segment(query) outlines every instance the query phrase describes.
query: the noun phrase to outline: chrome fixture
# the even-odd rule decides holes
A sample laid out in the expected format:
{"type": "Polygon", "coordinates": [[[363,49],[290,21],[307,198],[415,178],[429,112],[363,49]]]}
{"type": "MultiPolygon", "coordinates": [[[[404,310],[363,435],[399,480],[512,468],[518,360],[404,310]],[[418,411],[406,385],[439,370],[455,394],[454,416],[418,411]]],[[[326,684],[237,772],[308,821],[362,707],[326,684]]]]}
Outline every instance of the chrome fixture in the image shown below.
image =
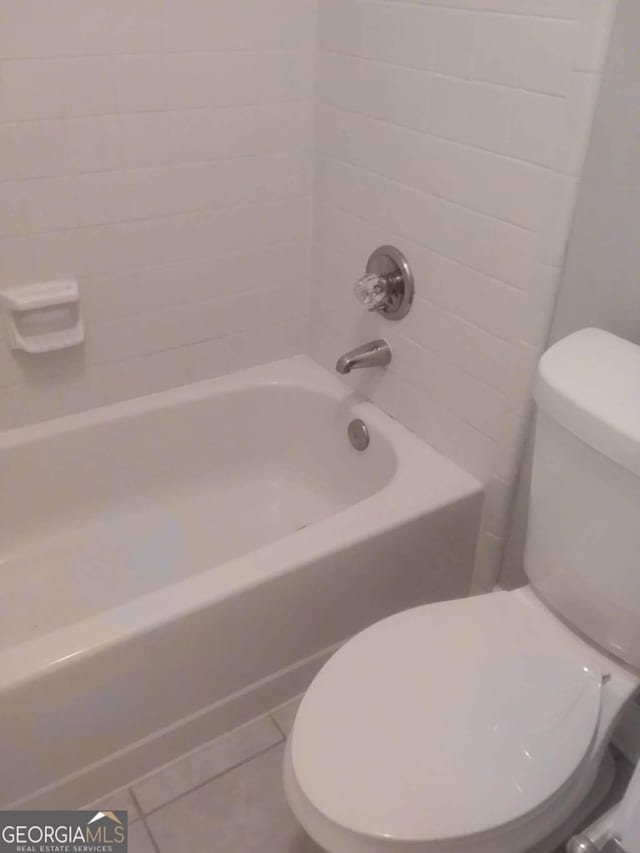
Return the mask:
{"type": "Polygon", "coordinates": [[[349,374],[352,370],[370,367],[384,367],[390,364],[392,357],[391,349],[386,340],[379,339],[367,343],[348,352],[341,356],[338,361],[336,367],[337,372],[342,375],[349,374]]]}
{"type": "Polygon", "coordinates": [[[576,836],[570,840],[567,846],[568,853],[599,853],[600,849],[604,853],[625,853],[620,840],[616,837],[609,839],[603,848],[599,848],[586,836],[576,836]]]}
{"type": "Polygon", "coordinates": [[[414,296],[414,281],[412,272],[407,260],[401,251],[392,246],[382,246],[374,251],[367,262],[366,275],[357,282],[354,289],[356,298],[370,310],[378,312],[387,319],[398,320],[404,317],[410,310],[414,296]]]}
{"type": "Polygon", "coordinates": [[[568,853],[598,853],[598,849],[591,840],[583,836],[576,836],[570,840],[567,846],[568,853]]]}
{"type": "Polygon", "coordinates": [[[368,447],[370,443],[370,438],[368,429],[364,421],[360,419],[355,419],[349,423],[348,430],[348,435],[350,442],[355,449],[359,451],[365,451],[368,447]]]}
{"type": "Polygon", "coordinates": [[[620,840],[616,836],[608,841],[602,849],[602,853],[625,853],[625,851],[620,840]]]}

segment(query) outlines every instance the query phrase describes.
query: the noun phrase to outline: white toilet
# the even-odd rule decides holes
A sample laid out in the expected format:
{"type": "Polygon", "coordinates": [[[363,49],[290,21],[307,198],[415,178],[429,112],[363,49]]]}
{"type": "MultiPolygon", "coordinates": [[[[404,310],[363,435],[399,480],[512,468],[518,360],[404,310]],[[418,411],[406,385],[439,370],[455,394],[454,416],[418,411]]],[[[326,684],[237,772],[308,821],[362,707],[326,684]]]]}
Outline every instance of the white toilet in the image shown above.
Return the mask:
{"type": "Polygon", "coordinates": [[[525,563],[530,585],[524,589],[420,607],[386,619],[359,634],[332,657],[313,682],[301,704],[286,752],[284,773],[287,798],[302,826],[328,853],[517,853],[550,850],[555,833],[579,811],[595,788],[617,716],[640,687],[640,348],[597,329],[586,329],[554,345],[541,360],[535,394],[538,414],[525,563]]]}

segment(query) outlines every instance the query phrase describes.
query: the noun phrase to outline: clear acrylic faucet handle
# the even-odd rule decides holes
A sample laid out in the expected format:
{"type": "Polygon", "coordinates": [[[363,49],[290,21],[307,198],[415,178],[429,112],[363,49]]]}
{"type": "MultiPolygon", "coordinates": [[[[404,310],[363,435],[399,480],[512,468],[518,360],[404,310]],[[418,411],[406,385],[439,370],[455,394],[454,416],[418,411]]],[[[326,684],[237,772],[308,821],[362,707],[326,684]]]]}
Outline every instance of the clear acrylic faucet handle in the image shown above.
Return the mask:
{"type": "Polygon", "coordinates": [[[385,277],[372,273],[364,276],[354,285],[354,292],[357,300],[367,307],[371,311],[379,310],[385,306],[387,299],[387,282],[385,277]]]}

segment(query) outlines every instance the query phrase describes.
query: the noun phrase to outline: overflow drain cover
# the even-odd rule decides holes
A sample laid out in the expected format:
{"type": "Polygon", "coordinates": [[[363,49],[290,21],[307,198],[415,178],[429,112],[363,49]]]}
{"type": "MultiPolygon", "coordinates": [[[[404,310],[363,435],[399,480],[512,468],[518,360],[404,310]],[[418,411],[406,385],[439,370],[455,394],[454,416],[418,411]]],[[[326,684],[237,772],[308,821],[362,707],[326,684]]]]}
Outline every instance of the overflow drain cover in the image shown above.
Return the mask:
{"type": "Polygon", "coordinates": [[[351,443],[354,448],[359,451],[363,451],[368,448],[370,441],[369,431],[365,423],[360,419],[356,419],[351,421],[348,427],[348,436],[351,443]]]}

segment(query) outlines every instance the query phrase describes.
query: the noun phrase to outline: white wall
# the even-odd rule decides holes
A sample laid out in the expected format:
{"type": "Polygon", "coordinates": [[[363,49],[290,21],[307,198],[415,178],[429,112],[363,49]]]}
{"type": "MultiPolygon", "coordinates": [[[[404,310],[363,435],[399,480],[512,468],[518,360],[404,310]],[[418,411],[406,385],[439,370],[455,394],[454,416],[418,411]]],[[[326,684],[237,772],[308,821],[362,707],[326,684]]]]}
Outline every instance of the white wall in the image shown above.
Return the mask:
{"type": "MultiPolygon", "coordinates": [[[[550,341],[555,341],[581,328],[595,325],[640,344],[640,241],[637,236],[640,218],[640,7],[636,0],[620,0],[582,181],[550,341]]],[[[526,582],[522,564],[530,477],[531,455],[530,451],[522,471],[501,582],[504,586],[515,587],[526,582]]]]}
{"type": "Polygon", "coordinates": [[[43,359],[15,358],[0,340],[0,427],[12,426],[211,375],[299,351],[304,347],[309,269],[313,70],[316,3],[310,0],[0,0],[0,287],[72,274],[79,277],[87,323],[87,347],[43,359]]]}
{"type": "Polygon", "coordinates": [[[593,133],[577,206],[552,332],[553,341],[586,326],[598,326],[640,344],[640,240],[638,234],[640,219],[640,6],[636,0],[620,0],[594,125],[593,133]]]}
{"type": "Polygon", "coordinates": [[[388,337],[395,358],[388,372],[354,374],[352,382],[389,412],[486,483],[488,496],[476,574],[477,589],[491,589],[498,571],[529,410],[529,384],[548,331],[615,6],[612,0],[439,0],[416,2],[389,0],[320,0],[317,135],[318,155],[314,223],[314,261],[311,319],[312,354],[330,368],[342,351],[377,336],[388,337]],[[391,241],[409,257],[417,279],[417,299],[411,314],[397,325],[363,312],[352,295],[352,283],[362,274],[370,250],[391,241]]]}

